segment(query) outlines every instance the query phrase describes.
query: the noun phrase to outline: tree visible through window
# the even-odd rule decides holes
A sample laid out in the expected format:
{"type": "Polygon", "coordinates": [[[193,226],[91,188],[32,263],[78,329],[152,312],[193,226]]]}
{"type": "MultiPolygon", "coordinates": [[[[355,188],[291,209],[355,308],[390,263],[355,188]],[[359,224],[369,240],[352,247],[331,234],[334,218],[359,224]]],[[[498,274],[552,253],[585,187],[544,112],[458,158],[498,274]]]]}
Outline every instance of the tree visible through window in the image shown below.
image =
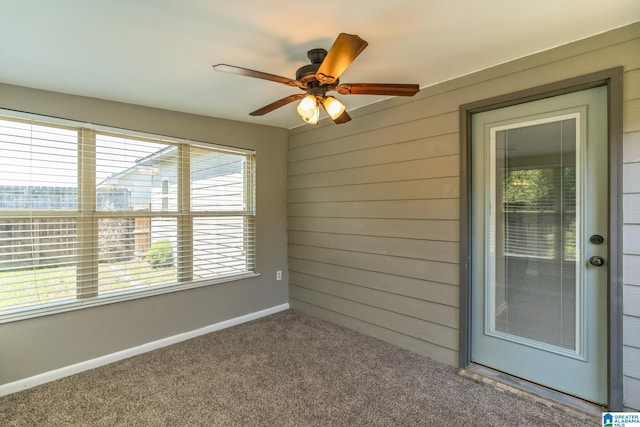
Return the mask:
{"type": "Polygon", "coordinates": [[[510,169],[505,171],[502,190],[505,222],[505,253],[509,255],[535,257],[553,259],[560,257],[565,260],[576,260],[576,224],[575,220],[576,210],[576,186],[575,167],[551,168],[553,167],[530,169],[510,169]],[[558,230],[558,224],[562,226],[563,230],[558,230]],[[565,217],[561,221],[558,217],[565,217]]]}

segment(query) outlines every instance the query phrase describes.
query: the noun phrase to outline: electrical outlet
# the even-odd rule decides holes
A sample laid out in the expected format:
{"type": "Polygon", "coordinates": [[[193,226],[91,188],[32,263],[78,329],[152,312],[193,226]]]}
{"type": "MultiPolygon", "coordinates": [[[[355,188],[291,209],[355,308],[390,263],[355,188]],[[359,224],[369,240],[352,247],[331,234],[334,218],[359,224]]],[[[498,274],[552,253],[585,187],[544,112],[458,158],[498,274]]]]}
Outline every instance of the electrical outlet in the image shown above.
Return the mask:
{"type": "Polygon", "coordinates": [[[278,270],[276,273],[276,280],[282,280],[282,271],[278,270]]]}

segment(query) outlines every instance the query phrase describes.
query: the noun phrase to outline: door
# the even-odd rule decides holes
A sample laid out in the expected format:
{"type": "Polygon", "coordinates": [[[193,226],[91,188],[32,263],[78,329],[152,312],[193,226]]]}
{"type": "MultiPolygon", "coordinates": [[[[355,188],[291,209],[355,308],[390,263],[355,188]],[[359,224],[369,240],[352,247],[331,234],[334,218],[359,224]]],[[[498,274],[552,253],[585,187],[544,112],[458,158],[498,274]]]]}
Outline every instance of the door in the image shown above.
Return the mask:
{"type": "Polygon", "coordinates": [[[479,113],[472,115],[472,161],[471,358],[473,362],[600,404],[607,403],[607,248],[608,204],[607,87],[599,87],[578,92],[479,113]]]}

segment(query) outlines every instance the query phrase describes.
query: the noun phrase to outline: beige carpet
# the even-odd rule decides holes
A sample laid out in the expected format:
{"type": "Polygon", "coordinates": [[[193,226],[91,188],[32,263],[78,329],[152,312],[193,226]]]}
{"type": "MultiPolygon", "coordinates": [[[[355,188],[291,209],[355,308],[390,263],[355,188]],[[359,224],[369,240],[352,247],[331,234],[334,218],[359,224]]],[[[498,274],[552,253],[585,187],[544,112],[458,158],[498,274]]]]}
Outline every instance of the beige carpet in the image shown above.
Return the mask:
{"type": "Polygon", "coordinates": [[[289,310],[259,320],[203,336],[31,389],[0,398],[0,426],[112,426],[116,425],[159,426],[451,426],[506,426],[531,425],[584,426],[585,422],[526,400],[508,395],[456,375],[454,368],[430,360],[386,343],[302,314],[289,310]]]}

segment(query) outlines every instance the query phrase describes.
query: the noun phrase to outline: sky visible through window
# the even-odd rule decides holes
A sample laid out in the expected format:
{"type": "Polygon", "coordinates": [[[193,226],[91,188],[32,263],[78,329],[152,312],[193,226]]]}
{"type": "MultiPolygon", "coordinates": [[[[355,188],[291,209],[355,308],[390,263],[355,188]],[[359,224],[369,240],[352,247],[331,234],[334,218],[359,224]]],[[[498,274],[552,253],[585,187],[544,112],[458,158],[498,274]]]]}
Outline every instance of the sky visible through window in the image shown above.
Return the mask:
{"type": "Polygon", "coordinates": [[[167,145],[147,141],[127,139],[127,138],[98,134],[96,137],[96,158],[100,159],[99,163],[96,167],[96,184],[98,185],[109,177],[136,165],[138,161],[165,148],[167,145]]]}
{"type": "Polygon", "coordinates": [[[0,139],[0,150],[3,154],[4,160],[0,162],[2,166],[0,173],[0,185],[23,186],[46,186],[77,187],[77,132],[72,130],[34,125],[26,123],[4,121],[0,120],[0,131],[3,135],[0,139]],[[31,169],[34,173],[24,174],[31,169]]]}
{"type": "MultiPolygon", "coordinates": [[[[0,120],[0,150],[4,158],[0,172],[0,185],[13,186],[40,186],[77,187],[77,173],[78,161],[77,142],[78,134],[76,130],[45,126],[19,122],[0,120]],[[24,171],[33,171],[27,175],[24,171]]],[[[136,161],[157,152],[166,146],[157,143],[99,134],[96,137],[96,157],[101,159],[100,166],[96,171],[96,183],[98,184],[111,176],[136,165],[136,161]],[[130,161],[127,165],[123,161],[123,152],[127,152],[130,161]]]]}

